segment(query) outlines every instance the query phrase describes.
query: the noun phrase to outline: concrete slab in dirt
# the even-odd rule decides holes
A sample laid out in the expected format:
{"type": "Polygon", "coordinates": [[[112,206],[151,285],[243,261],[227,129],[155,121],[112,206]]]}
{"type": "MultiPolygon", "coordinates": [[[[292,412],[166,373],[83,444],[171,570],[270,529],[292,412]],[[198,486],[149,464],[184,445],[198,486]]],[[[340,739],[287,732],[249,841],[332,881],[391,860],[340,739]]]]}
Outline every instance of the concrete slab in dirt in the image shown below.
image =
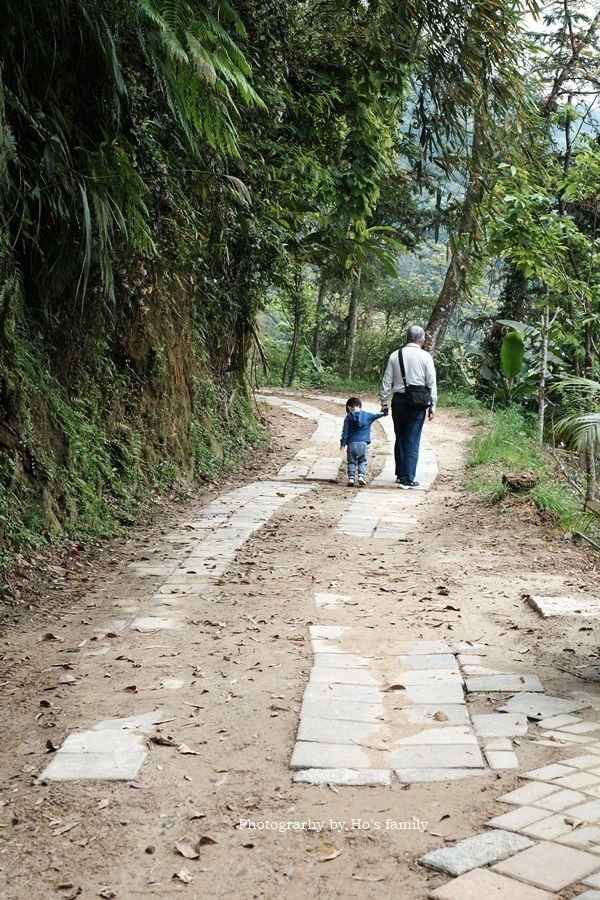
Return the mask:
{"type": "Polygon", "coordinates": [[[486,749],[485,752],[486,761],[490,767],[495,770],[506,769],[514,769],[519,767],[519,761],[517,755],[513,751],[501,750],[490,750],[486,749]]]}
{"type": "Polygon", "coordinates": [[[503,828],[513,831],[519,831],[528,826],[547,817],[547,811],[530,806],[523,806],[511,811],[495,817],[488,821],[486,825],[493,828],[503,828]]]}
{"type": "Polygon", "coordinates": [[[493,871],[535,886],[552,891],[559,891],[600,868],[600,862],[597,856],[552,842],[544,841],[515,855],[509,859],[494,865],[493,871]]]}
{"type": "Polygon", "coordinates": [[[499,802],[505,803],[518,806],[527,805],[537,805],[537,801],[561,792],[549,783],[533,781],[499,798],[499,802]]]}
{"type": "Polygon", "coordinates": [[[517,852],[532,846],[532,841],[522,835],[500,830],[492,830],[474,836],[458,842],[455,846],[446,847],[433,851],[421,857],[418,861],[420,865],[438,870],[453,876],[459,876],[477,867],[489,865],[517,852]]]}
{"type": "Polygon", "coordinates": [[[428,895],[435,900],[479,900],[483,897],[497,897],[503,900],[559,900],[558,895],[533,887],[503,876],[491,870],[478,868],[463,875],[451,882],[433,891],[428,895]]]}
{"type": "Polygon", "coordinates": [[[449,645],[442,641],[432,640],[416,640],[414,641],[400,641],[394,644],[394,653],[403,655],[438,654],[450,654],[451,652],[449,645]]]}
{"type": "Polygon", "coordinates": [[[370,736],[375,736],[380,726],[376,724],[370,723],[351,721],[332,720],[328,718],[317,718],[302,716],[297,736],[297,741],[309,741],[323,743],[340,743],[358,746],[370,736]]]}
{"type": "Polygon", "coordinates": [[[325,720],[366,722],[382,724],[386,719],[383,704],[367,703],[343,700],[323,699],[311,699],[305,697],[301,709],[301,719],[306,717],[325,720]]]}
{"type": "Polygon", "coordinates": [[[581,616],[600,616],[600,601],[591,599],[584,599],[565,596],[556,597],[546,596],[532,596],[528,598],[529,605],[543,617],[576,615],[581,616]]]}
{"type": "Polygon", "coordinates": [[[424,745],[461,744],[477,746],[477,740],[475,736],[467,726],[453,726],[441,725],[443,726],[433,727],[428,729],[395,741],[393,746],[424,745]]]}
{"type": "Polygon", "coordinates": [[[481,737],[505,737],[522,736],[526,734],[528,729],[528,721],[526,716],[522,714],[485,714],[473,715],[472,719],[475,732],[481,737]]]}
{"type": "Polygon", "coordinates": [[[135,778],[146,757],[147,750],[145,736],[155,733],[155,727],[166,717],[163,711],[152,712],[126,718],[104,720],[89,730],[69,735],[40,776],[39,782],[85,780],[131,780],[135,778]]]}
{"type": "Polygon", "coordinates": [[[341,626],[309,626],[309,635],[311,639],[332,640],[338,640],[348,629],[341,626]]]}
{"type": "Polygon", "coordinates": [[[359,747],[343,744],[325,744],[298,741],[295,746],[290,763],[290,769],[333,768],[366,769],[371,768],[373,763],[381,763],[377,768],[386,768],[387,754],[383,752],[373,751],[365,751],[359,747]]]}
{"type": "Polygon", "coordinates": [[[401,714],[407,723],[421,725],[439,723],[445,726],[466,724],[469,720],[467,708],[464,702],[448,704],[444,703],[415,704],[402,709],[401,714]],[[440,716],[446,717],[440,720],[440,716]]]}
{"type": "Polygon", "coordinates": [[[481,692],[514,692],[518,691],[531,692],[543,692],[543,686],[536,675],[501,674],[466,678],[466,688],[468,693],[481,692]]]}
{"type": "Polygon", "coordinates": [[[404,784],[445,782],[489,774],[489,769],[485,768],[426,768],[404,769],[395,768],[395,773],[399,781],[404,784]]]}
{"type": "Polygon", "coordinates": [[[359,667],[334,667],[328,668],[320,667],[316,667],[311,670],[309,678],[309,683],[320,684],[335,684],[366,685],[374,687],[379,687],[379,680],[373,676],[368,669],[359,667]]]}
{"type": "Polygon", "coordinates": [[[460,685],[462,693],[462,677],[458,669],[443,668],[431,669],[426,669],[396,670],[390,672],[389,678],[392,683],[399,682],[406,686],[413,685],[460,685]]]}
{"type": "Polygon", "coordinates": [[[464,702],[464,695],[462,683],[460,684],[440,684],[418,685],[407,685],[406,690],[402,692],[402,696],[408,701],[416,705],[431,704],[437,702],[443,704],[456,704],[464,702]]]}
{"type": "Polygon", "coordinates": [[[525,715],[530,719],[541,720],[552,716],[586,708],[591,705],[588,701],[580,699],[567,699],[541,694],[525,692],[511,697],[499,710],[500,712],[521,713],[525,715]]]}
{"type": "Polygon", "coordinates": [[[480,749],[476,746],[461,744],[453,745],[423,745],[398,748],[390,753],[391,766],[395,769],[436,768],[482,768],[484,764],[480,749]]]}
{"type": "Polygon", "coordinates": [[[57,754],[41,775],[39,779],[40,783],[81,780],[134,780],[145,759],[146,751],[138,748],[122,747],[115,748],[113,754],[88,752],[57,754]]]}
{"type": "Polygon", "coordinates": [[[396,663],[400,666],[413,670],[428,669],[448,669],[458,671],[455,656],[449,653],[429,654],[413,654],[415,653],[396,657],[396,663]]]}
{"type": "Polygon", "coordinates": [[[312,768],[295,772],[292,780],[296,783],[306,783],[314,785],[329,784],[354,786],[369,785],[378,785],[389,786],[391,782],[391,770],[332,768],[312,768]]]}
{"type": "Polygon", "coordinates": [[[304,699],[309,700],[342,700],[354,702],[369,703],[381,703],[383,696],[381,692],[372,687],[360,685],[348,684],[337,684],[309,682],[304,693],[304,699]]]}
{"type": "Polygon", "coordinates": [[[596,849],[600,844],[600,827],[596,825],[588,825],[575,828],[571,833],[558,838],[558,842],[582,850],[590,850],[597,853],[596,849]]]}
{"type": "Polygon", "coordinates": [[[373,659],[368,658],[353,654],[339,653],[318,653],[314,655],[313,664],[314,668],[346,668],[367,667],[373,665],[373,659]]]}

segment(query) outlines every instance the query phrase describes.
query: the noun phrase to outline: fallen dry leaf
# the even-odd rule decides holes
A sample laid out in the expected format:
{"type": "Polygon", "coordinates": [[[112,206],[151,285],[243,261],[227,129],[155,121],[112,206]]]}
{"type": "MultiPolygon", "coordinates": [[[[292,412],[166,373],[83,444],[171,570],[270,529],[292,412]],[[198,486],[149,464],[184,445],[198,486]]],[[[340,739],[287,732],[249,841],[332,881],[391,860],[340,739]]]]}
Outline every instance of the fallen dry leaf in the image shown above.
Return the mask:
{"type": "Polygon", "coordinates": [[[70,823],[54,830],[52,833],[53,836],[61,835],[71,830],[76,827],[81,823],[75,821],[74,823],[70,823]]]}
{"type": "Polygon", "coordinates": [[[149,786],[143,783],[135,781],[131,781],[126,784],[131,787],[137,789],[149,789],[149,786]]]}
{"type": "Polygon", "coordinates": [[[174,874],[173,877],[178,879],[184,883],[189,884],[192,880],[192,876],[190,872],[184,867],[178,872],[174,874]]]}
{"type": "Polygon", "coordinates": [[[195,859],[199,857],[199,852],[187,842],[183,841],[179,841],[175,843],[175,850],[179,853],[186,858],[191,859],[195,859]]]}
{"type": "Polygon", "coordinates": [[[185,743],[181,743],[181,744],[177,746],[177,751],[182,754],[187,755],[200,755],[199,751],[195,751],[188,747],[185,743]]]}
{"type": "Polygon", "coordinates": [[[448,719],[448,715],[441,711],[439,711],[434,714],[433,719],[437,721],[447,721],[448,719]]]}
{"type": "Polygon", "coordinates": [[[137,693],[138,691],[137,686],[135,685],[128,685],[130,686],[126,686],[123,690],[124,692],[133,693],[137,693]]]}
{"type": "Polygon", "coordinates": [[[213,845],[218,843],[217,840],[208,835],[203,835],[198,841],[196,846],[213,845]]]}
{"type": "Polygon", "coordinates": [[[316,861],[320,862],[324,862],[333,860],[340,856],[343,850],[336,850],[326,856],[320,858],[316,861]]]}

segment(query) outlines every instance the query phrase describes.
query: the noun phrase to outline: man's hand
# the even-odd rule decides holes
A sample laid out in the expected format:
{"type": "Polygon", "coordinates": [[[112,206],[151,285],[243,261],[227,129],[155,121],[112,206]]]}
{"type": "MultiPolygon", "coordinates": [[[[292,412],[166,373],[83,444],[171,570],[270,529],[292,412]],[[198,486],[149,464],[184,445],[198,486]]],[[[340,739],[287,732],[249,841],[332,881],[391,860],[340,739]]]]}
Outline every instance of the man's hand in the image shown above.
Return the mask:
{"type": "Polygon", "coordinates": [[[340,444],[340,451],[344,450],[345,449],[345,445],[344,444],[340,444]]]}
{"type": "Polygon", "coordinates": [[[435,411],[430,408],[428,411],[428,420],[431,421],[434,419],[435,415],[435,411]]]}
{"type": "Polygon", "coordinates": [[[383,415],[388,415],[389,413],[389,409],[387,405],[382,405],[381,408],[381,412],[385,414],[383,415]]]}

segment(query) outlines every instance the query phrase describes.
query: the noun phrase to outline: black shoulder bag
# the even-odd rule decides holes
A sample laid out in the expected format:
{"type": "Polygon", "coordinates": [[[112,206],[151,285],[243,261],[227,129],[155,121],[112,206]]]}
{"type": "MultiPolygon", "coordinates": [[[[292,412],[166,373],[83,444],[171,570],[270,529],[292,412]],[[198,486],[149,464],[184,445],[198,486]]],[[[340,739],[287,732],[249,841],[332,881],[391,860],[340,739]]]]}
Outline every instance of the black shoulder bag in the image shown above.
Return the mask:
{"type": "Polygon", "coordinates": [[[428,409],[432,404],[432,398],[431,389],[425,385],[407,385],[402,349],[398,349],[398,358],[402,376],[405,387],[405,395],[407,406],[414,410],[421,411],[428,409]]]}

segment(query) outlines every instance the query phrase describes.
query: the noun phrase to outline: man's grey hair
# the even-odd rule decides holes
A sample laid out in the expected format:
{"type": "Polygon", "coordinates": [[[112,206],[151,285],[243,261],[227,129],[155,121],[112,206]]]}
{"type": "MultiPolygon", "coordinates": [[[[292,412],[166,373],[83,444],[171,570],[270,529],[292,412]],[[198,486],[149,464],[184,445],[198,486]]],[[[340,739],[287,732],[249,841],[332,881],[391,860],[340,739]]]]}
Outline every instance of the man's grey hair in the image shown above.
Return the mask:
{"type": "Polygon", "coordinates": [[[408,328],[406,337],[407,343],[420,343],[425,337],[425,332],[423,328],[417,325],[413,325],[408,328]]]}

